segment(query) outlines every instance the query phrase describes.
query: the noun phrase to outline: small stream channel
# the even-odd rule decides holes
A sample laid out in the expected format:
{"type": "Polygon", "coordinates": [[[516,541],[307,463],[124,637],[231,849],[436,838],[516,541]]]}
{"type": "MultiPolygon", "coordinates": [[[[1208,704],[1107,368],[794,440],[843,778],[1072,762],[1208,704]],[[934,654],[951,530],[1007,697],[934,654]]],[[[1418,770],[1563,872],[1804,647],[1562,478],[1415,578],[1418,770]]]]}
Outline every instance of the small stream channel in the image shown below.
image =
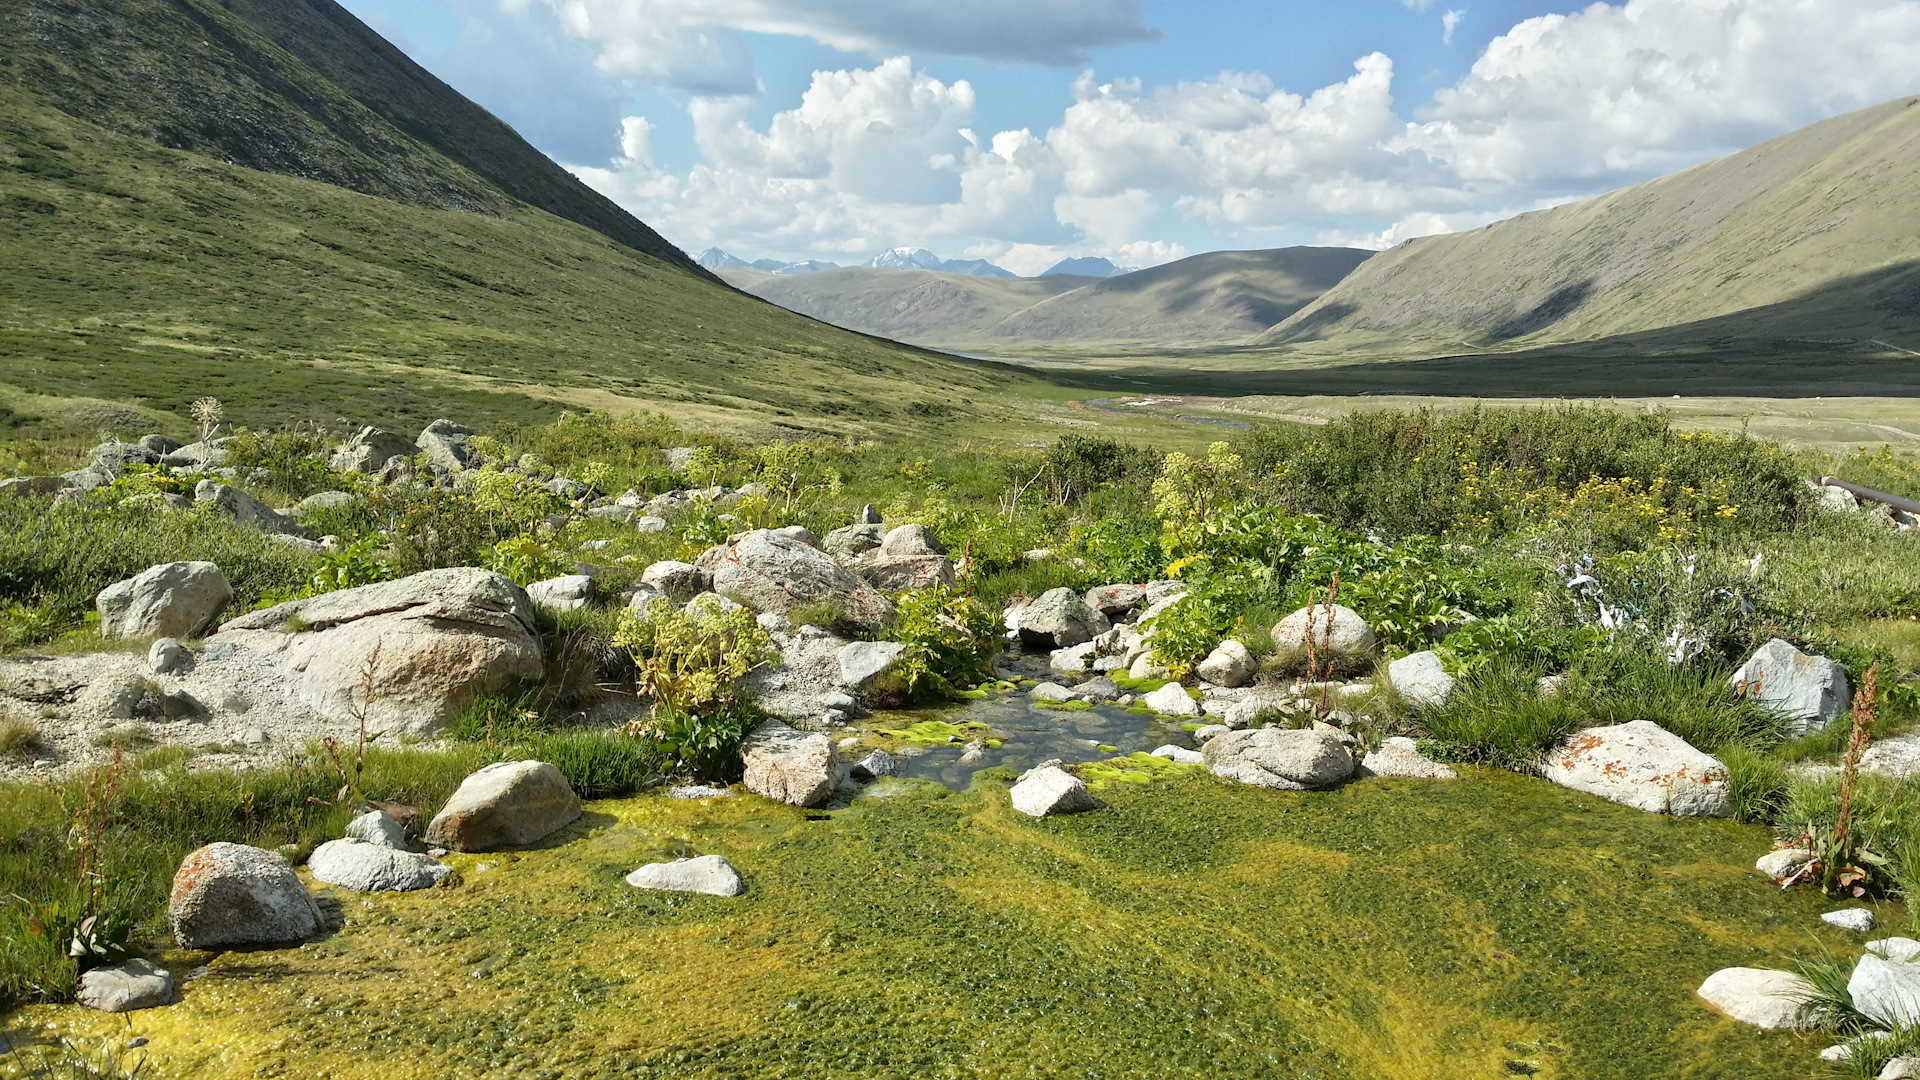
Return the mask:
{"type": "MultiPolygon", "coordinates": [[[[859,723],[861,730],[876,733],[906,730],[927,720],[952,725],[984,724],[988,730],[975,729],[960,736],[960,742],[934,743],[901,740],[894,756],[901,760],[900,776],[937,782],[955,791],[966,789],[976,771],[1001,766],[1023,770],[1050,758],[1073,764],[1152,750],[1166,744],[1196,749],[1192,733],[1178,721],[1166,720],[1144,710],[1137,711],[1106,704],[1067,709],[1038,707],[1026,689],[988,689],[986,698],[932,709],[880,711],[859,723]],[[998,740],[973,759],[963,761],[968,740],[998,740]]],[[[996,665],[1004,682],[1053,682],[1070,687],[1092,675],[1061,676],[1049,670],[1047,655],[1027,656],[1007,654],[996,665]]],[[[869,742],[882,742],[892,750],[895,741],[883,735],[869,742]]]]}

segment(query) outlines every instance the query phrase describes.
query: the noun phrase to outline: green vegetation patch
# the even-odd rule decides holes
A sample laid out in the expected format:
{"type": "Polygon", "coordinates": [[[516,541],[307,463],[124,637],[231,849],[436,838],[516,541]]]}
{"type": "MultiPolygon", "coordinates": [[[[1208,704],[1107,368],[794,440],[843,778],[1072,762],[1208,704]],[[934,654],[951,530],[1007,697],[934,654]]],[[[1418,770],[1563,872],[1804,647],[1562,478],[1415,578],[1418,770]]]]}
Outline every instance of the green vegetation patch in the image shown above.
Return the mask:
{"type": "Polygon", "coordinates": [[[992,734],[991,726],[982,722],[964,721],[959,723],[937,720],[923,720],[901,729],[879,729],[877,733],[902,743],[921,745],[945,745],[957,740],[962,742],[992,734]]]}

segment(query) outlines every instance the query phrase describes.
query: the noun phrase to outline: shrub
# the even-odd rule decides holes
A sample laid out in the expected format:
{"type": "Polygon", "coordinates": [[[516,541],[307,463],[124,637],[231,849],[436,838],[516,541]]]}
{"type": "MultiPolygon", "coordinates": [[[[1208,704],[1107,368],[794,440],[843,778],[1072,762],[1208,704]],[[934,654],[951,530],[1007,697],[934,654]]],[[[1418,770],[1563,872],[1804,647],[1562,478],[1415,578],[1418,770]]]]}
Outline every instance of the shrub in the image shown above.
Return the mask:
{"type": "Polygon", "coordinates": [[[655,701],[650,717],[628,725],[628,733],[658,740],[677,763],[697,775],[723,779],[738,775],[740,742],[760,717],[740,683],[745,676],[778,657],[770,637],[747,608],[718,612],[707,609],[672,610],[667,603],[657,600],[644,617],[631,611],[624,614],[614,642],[630,653],[638,667],[638,690],[655,701]]]}
{"type": "Polygon", "coordinates": [[[546,544],[529,535],[518,535],[501,541],[493,546],[486,560],[487,566],[524,587],[533,583],[565,575],[572,571],[572,563],[555,552],[546,544]]]}
{"type": "Polygon", "coordinates": [[[241,470],[259,470],[262,474],[255,482],[296,499],[341,486],[348,481],[330,470],[323,456],[327,443],[319,437],[294,434],[260,434],[242,431],[226,444],[225,465],[241,470]]]}
{"type": "Polygon", "coordinates": [[[950,589],[939,587],[903,593],[896,601],[897,615],[885,638],[907,646],[896,666],[909,698],[949,697],[993,676],[992,659],[998,650],[998,621],[985,606],[950,589]]]}

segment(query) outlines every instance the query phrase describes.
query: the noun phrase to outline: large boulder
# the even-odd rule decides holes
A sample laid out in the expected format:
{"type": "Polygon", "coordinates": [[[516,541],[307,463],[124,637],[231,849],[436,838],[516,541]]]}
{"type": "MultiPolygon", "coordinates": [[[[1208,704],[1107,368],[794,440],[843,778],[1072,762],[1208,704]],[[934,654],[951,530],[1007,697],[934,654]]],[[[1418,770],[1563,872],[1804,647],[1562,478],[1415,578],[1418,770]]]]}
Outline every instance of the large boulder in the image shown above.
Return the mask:
{"type": "Polygon", "coordinates": [[[1775,637],[1762,646],[1730,677],[1731,687],[1786,720],[1796,734],[1819,731],[1847,712],[1850,704],[1849,687],[1844,666],[1826,657],[1804,653],[1785,641],[1775,637]]]}
{"type": "Polygon", "coordinates": [[[711,583],[708,573],[695,565],[677,560],[663,560],[651,564],[642,571],[641,580],[643,584],[683,605],[695,596],[710,589],[711,583]]]}
{"type": "Polygon", "coordinates": [[[276,631],[285,633],[284,654],[300,698],[329,719],[357,723],[362,709],[374,730],[397,728],[427,732],[475,698],[542,675],[544,668],[534,609],[525,592],[502,575],[478,568],[450,568],[294,601],[231,620],[222,631],[276,631]]]}
{"type": "Polygon", "coordinates": [[[465,778],[450,800],[432,820],[424,837],[428,843],[458,851],[479,852],[532,845],[579,818],[582,804],[558,768],[542,761],[525,760],[490,764],[465,778]]]}
{"type": "Polygon", "coordinates": [[[1049,762],[1024,773],[1009,791],[1013,807],[1021,813],[1040,818],[1097,809],[1101,804],[1090,794],[1083,781],[1067,772],[1057,764],[1049,762]]]}
{"type": "Polygon", "coordinates": [[[882,544],[886,531],[880,523],[857,523],[829,532],[819,545],[822,549],[832,555],[848,558],[879,548],[882,544]]]}
{"type": "Polygon", "coordinates": [[[370,426],[362,429],[334,454],[331,463],[337,471],[369,475],[379,475],[393,458],[410,458],[420,453],[420,446],[400,434],[370,426]]]}
{"type": "Polygon", "coordinates": [[[112,475],[117,475],[130,466],[157,464],[162,455],[147,447],[136,443],[109,442],[94,447],[90,453],[90,464],[94,468],[112,475]]]}
{"type": "Polygon", "coordinates": [[[896,527],[886,533],[879,547],[880,555],[889,558],[899,558],[919,556],[945,556],[945,549],[923,525],[909,523],[896,527]]]}
{"type": "Polygon", "coordinates": [[[827,802],[842,778],[830,739],[823,733],[799,731],[777,720],[767,720],[746,738],[742,747],[745,787],[758,794],[799,807],[817,807],[827,802]]]}
{"type": "Polygon", "coordinates": [[[1138,608],[1146,602],[1147,586],[1135,584],[1111,584],[1092,588],[1083,597],[1086,604],[1111,620],[1118,619],[1138,608]]]}
{"type": "Polygon", "coordinates": [[[345,838],[322,843],[309,855],[308,868],[314,878],[328,884],[363,892],[408,891],[434,887],[453,869],[428,855],[395,849],[354,838],[345,838]]]}
{"type": "Polygon", "coordinates": [[[669,862],[644,865],[628,875],[625,880],[630,886],[654,890],[688,892],[723,897],[736,897],[747,890],[737,871],[723,856],[706,855],[693,858],[684,858],[669,862]]]}
{"type": "Polygon", "coordinates": [[[1735,1020],[1770,1030],[1789,1030],[1814,1027],[1807,1019],[1803,1005],[1812,995],[1812,985],[1800,975],[1788,972],[1764,969],[1737,967],[1719,970],[1710,975],[1697,990],[1698,996],[1714,1009],[1735,1020]]]}
{"type": "Polygon", "coordinates": [[[174,983],[168,970],[145,958],[135,958],[116,965],[92,968],[80,975],[77,983],[76,1000],[84,1006],[108,1013],[117,1013],[161,1006],[171,1003],[174,993],[174,983]]]}
{"type": "Polygon", "coordinates": [[[1302,790],[1329,787],[1351,778],[1356,764],[1336,730],[1268,728],[1220,733],[1206,741],[1201,752],[1211,774],[1256,786],[1284,790],[1302,790]]]}
{"type": "Polygon", "coordinates": [[[100,617],[100,632],[103,636],[139,638],[153,637],[194,638],[208,630],[233,597],[232,588],[213,562],[182,561],[153,566],[134,577],[111,584],[96,597],[95,605],[100,617]]]}
{"type": "Polygon", "coordinates": [[[1050,650],[1082,644],[1108,631],[1112,626],[1106,617],[1088,606],[1083,596],[1069,588],[1062,587],[1047,591],[1019,611],[1017,628],[1022,641],[1031,648],[1050,650]]]}
{"type": "Polygon", "coordinates": [[[906,645],[895,642],[854,641],[842,646],[837,655],[842,684],[855,690],[862,690],[886,681],[906,651],[906,645]]]}
{"type": "Polygon", "coordinates": [[[279,944],[301,941],[318,934],[325,926],[321,912],[285,858],[274,852],[235,843],[216,842],[188,853],[175,874],[169,904],[169,916],[175,940],[184,949],[214,949],[237,946],[279,944]]]}
{"type": "Polygon", "coordinates": [[[758,613],[773,612],[788,614],[805,607],[824,605],[836,608],[846,626],[873,633],[885,628],[894,618],[894,606],[874,588],[821,551],[793,539],[762,529],[742,536],[717,561],[712,572],[715,591],[732,596],[758,613]]]}
{"type": "Polygon", "coordinates": [[[195,503],[209,505],[238,524],[253,527],[265,532],[307,538],[310,532],[286,515],[268,506],[241,489],[209,479],[203,479],[196,486],[194,494],[195,503]]]}
{"type": "Polygon", "coordinates": [[[1623,724],[1579,730],[1550,754],[1543,774],[1552,782],[1645,811],[1680,816],[1727,817],[1732,811],[1728,788],[1728,771],[1723,764],[1651,721],[1639,720],[1623,724]]]}
{"type": "Polygon", "coordinates": [[[1257,671],[1258,665],[1250,650],[1238,640],[1229,639],[1219,643],[1197,666],[1196,673],[1200,678],[1216,685],[1232,688],[1241,687],[1252,678],[1257,671]]]}
{"type": "Polygon", "coordinates": [[[957,579],[955,565],[943,555],[931,554],[888,556],[882,552],[876,557],[860,562],[856,568],[859,576],[877,589],[887,592],[895,592],[953,586],[957,579]]]}
{"type": "Polygon", "coordinates": [[[1388,667],[1389,679],[1395,690],[1401,697],[1419,706],[1436,708],[1444,705],[1452,693],[1456,681],[1446,671],[1438,654],[1432,651],[1421,651],[1396,659],[1388,667]]]}
{"type": "Polygon", "coordinates": [[[1911,1027],[1920,1023],[1920,964],[1903,962],[1869,951],[1859,958],[1848,982],[1848,993],[1855,1007],[1864,1015],[1888,1028],[1911,1027]]]}
{"type": "Polygon", "coordinates": [[[1378,642],[1373,631],[1358,613],[1342,605],[1332,605],[1330,619],[1326,604],[1317,604],[1291,612],[1273,628],[1272,639],[1276,648],[1283,652],[1306,653],[1310,634],[1312,642],[1323,656],[1338,660],[1352,660],[1372,655],[1378,642]]]}
{"type": "Polygon", "coordinates": [[[475,433],[470,429],[443,418],[430,423],[414,441],[434,472],[457,472],[465,468],[471,459],[470,441],[475,433]]]}

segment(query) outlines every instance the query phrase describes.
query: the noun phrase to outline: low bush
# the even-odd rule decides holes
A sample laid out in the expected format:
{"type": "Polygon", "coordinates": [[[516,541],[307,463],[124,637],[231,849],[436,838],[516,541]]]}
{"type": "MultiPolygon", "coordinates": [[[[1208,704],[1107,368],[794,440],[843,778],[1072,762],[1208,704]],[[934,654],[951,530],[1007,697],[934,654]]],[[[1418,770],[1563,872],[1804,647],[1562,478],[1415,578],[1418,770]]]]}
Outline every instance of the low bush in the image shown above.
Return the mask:
{"type": "Polygon", "coordinates": [[[897,599],[897,615],[884,638],[907,646],[895,668],[910,700],[949,698],[993,676],[993,658],[998,652],[999,619],[982,604],[945,587],[906,592],[897,599]]]}

